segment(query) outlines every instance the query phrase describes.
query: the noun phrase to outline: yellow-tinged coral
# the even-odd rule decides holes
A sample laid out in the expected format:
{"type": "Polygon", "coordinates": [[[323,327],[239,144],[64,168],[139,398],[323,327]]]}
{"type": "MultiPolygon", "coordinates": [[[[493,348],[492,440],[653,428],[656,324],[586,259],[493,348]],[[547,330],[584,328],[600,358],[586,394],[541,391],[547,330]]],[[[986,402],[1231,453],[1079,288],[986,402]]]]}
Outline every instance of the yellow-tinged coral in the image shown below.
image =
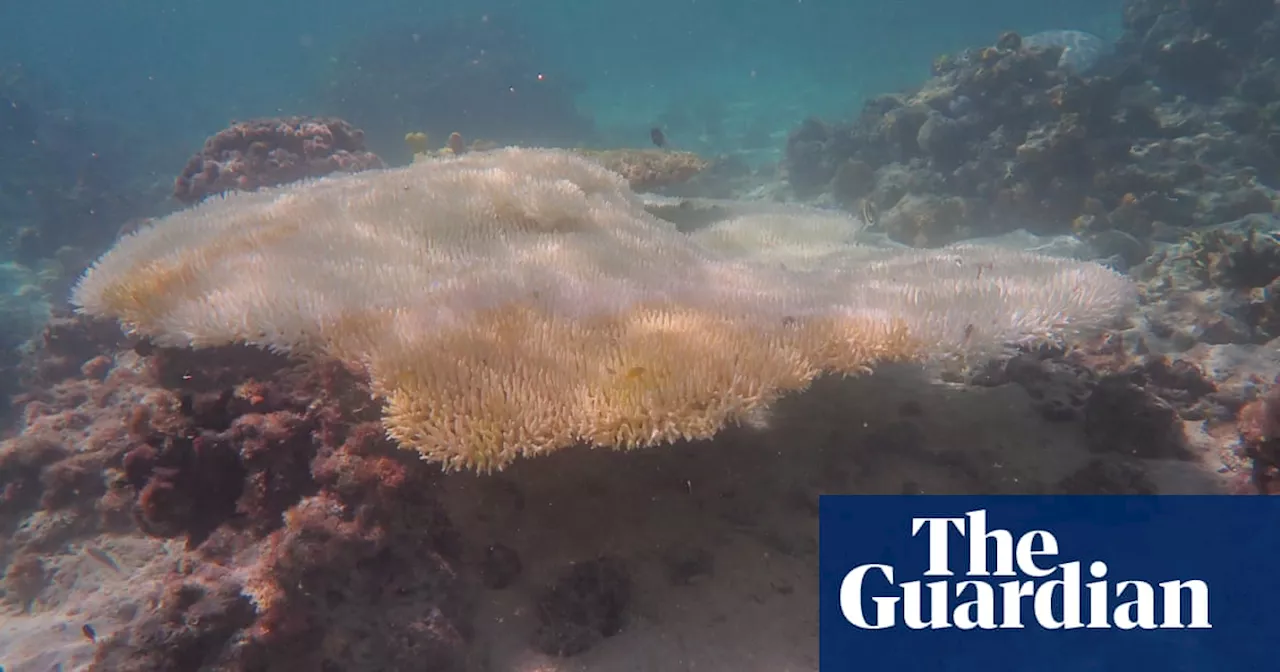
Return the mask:
{"type": "Polygon", "coordinates": [[[920,354],[904,327],[893,328],[861,317],[765,323],[655,301],[585,323],[564,320],[534,306],[507,306],[478,316],[467,329],[413,343],[373,366],[375,380],[395,380],[379,390],[387,400],[386,419],[390,435],[403,445],[416,446],[426,457],[455,467],[500,468],[516,456],[540,455],[579,442],[628,449],[678,440],[710,438],[724,426],[761,411],[783,393],[802,389],[823,371],[859,373],[872,363],[920,354]]]}
{"type": "Polygon", "coordinates": [[[425,132],[407,132],[403,140],[414,155],[423,154],[429,152],[428,136],[425,132]]]}
{"type": "Polygon", "coordinates": [[[412,132],[405,135],[406,145],[411,149],[414,163],[437,157],[445,158],[457,156],[470,151],[483,151],[496,148],[496,144],[491,142],[476,140],[468,147],[460,133],[454,132],[448,136],[445,146],[432,151],[428,145],[428,135],[423,132],[412,132]]]}
{"type": "Polygon", "coordinates": [[[1133,298],[1127,281],[1101,266],[998,249],[962,247],[928,251],[867,249],[849,243],[858,224],[842,215],[773,207],[745,212],[690,234],[648,213],[621,176],[567,150],[503,149],[223,197],[168,216],[123,238],[84,275],[71,297],[82,313],[116,319],[163,345],[202,347],[241,342],[293,353],[333,356],[365,370],[384,407],[388,435],[450,469],[498,470],[520,456],[543,454],[578,443],[627,449],[713,435],[726,424],[755,418],[782,394],[803,389],[821,373],[860,374],[879,362],[983,351],[1008,340],[1085,329],[1113,315],[1133,298]]]}
{"type": "Polygon", "coordinates": [[[710,165],[709,161],[691,152],[656,149],[640,149],[574,150],[583,156],[602,165],[626,178],[631,188],[637,191],[649,191],[686,182],[702,172],[710,165]]]}

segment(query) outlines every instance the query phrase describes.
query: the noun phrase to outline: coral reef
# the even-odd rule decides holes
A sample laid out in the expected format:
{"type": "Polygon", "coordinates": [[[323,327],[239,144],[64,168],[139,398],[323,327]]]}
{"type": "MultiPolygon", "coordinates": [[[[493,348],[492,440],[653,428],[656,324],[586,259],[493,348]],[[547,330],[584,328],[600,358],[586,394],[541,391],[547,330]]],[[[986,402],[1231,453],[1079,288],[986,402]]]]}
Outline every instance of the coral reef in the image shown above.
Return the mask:
{"type": "MultiPolygon", "coordinates": [[[[1253,470],[1266,467],[1265,455],[1239,439],[1236,420],[1243,407],[1267,395],[1280,373],[1280,350],[1271,317],[1278,269],[1274,268],[1274,243],[1280,220],[1274,215],[1252,215],[1235,222],[1193,233],[1177,243],[1154,243],[1155,253],[1130,271],[1140,288],[1140,304],[1128,325],[1107,333],[1095,342],[1067,351],[1035,351],[998,364],[996,373],[981,374],[971,381],[979,384],[1017,382],[1033,396],[1038,411],[1049,420],[1082,424],[1089,429],[1091,447],[1101,453],[1127,454],[1140,460],[1167,459],[1205,461],[1208,468],[1221,476],[1231,492],[1268,491],[1258,486],[1253,470]]],[[[1050,246],[1074,256],[1091,257],[1100,253],[1070,235],[1050,246]]]]}
{"type": "Polygon", "coordinates": [[[1280,232],[1280,219],[1273,215],[1253,215],[1215,228],[1198,231],[1175,244],[1163,245],[1148,259],[1133,270],[1134,276],[1143,281],[1148,299],[1150,332],[1146,337],[1147,346],[1169,351],[1184,351],[1199,343],[1216,344],[1238,343],[1264,346],[1280,338],[1280,232]]]}
{"type": "Polygon", "coordinates": [[[1267,491],[1268,452],[1249,440],[1237,441],[1236,418],[1242,407],[1264,397],[1278,370],[1276,312],[1280,225],[1274,212],[1280,152],[1275,143],[1277,65],[1272,57],[1280,23],[1273,1],[1245,0],[1192,4],[1154,0],[1125,1],[1123,34],[1108,50],[1077,34],[1001,35],[994,45],[938,58],[932,78],[917,89],[870,100],[859,118],[847,123],[805,122],[789,139],[785,166],[790,187],[798,194],[832,202],[854,212],[890,238],[914,246],[938,246],[954,240],[1021,230],[1078,237],[1081,255],[1130,272],[1140,284],[1141,307],[1132,326],[1111,334],[1097,357],[1058,353],[1029,366],[1026,357],[1014,359],[1012,373],[1038,396],[1042,413],[1099,427],[1090,433],[1098,450],[1136,455],[1208,455],[1236,492],[1267,491]],[[1143,372],[1151,365],[1195,374],[1194,392],[1143,372]],[[1083,62],[1067,50],[1091,44],[1083,62]]]}
{"type": "Polygon", "coordinates": [[[1124,348],[1140,358],[1154,352],[1195,362],[1209,375],[1218,379],[1215,392],[1204,397],[1213,404],[1189,416],[1225,441],[1235,436],[1233,419],[1239,414],[1243,437],[1233,454],[1223,459],[1233,475],[1235,492],[1268,492],[1277,490],[1267,475],[1274,460],[1259,432],[1244,429],[1255,411],[1245,413],[1242,408],[1261,408],[1259,400],[1273,394],[1280,369],[1280,330],[1276,316],[1280,306],[1280,217],[1267,214],[1252,215],[1186,236],[1175,243],[1157,244],[1155,253],[1132,271],[1143,287],[1142,328],[1127,336],[1124,348]]]}
{"type": "Polygon", "coordinates": [[[86,314],[119,320],[132,331],[177,348],[245,343],[287,353],[329,356],[366,373],[386,406],[385,423],[395,440],[450,468],[501,469],[517,457],[538,455],[580,443],[628,449],[713,435],[726,425],[759,418],[780,395],[801,390],[823,373],[857,374],[879,363],[985,353],[1012,341],[1067,335],[1102,325],[1127,307],[1133,295],[1127,280],[1098,265],[994,248],[958,247],[932,253],[864,248],[846,242],[856,227],[851,220],[802,212],[737,218],[688,235],[648,213],[620,176],[569,151],[504,149],[299,185],[284,192],[242,193],[170,216],[122,240],[90,269],[75,290],[72,301],[86,314]]]}
{"type": "MultiPolygon", "coordinates": [[[[808,587],[816,550],[815,507],[819,492],[1086,492],[1183,491],[1187,488],[1150,465],[1185,463],[1185,457],[1145,459],[1076,446],[1072,425],[1035,417],[1018,386],[967,388],[963,396],[888,369],[868,379],[820,381],[814,393],[782,405],[770,428],[633,454],[579,451],[518,463],[500,477],[443,473],[387,444],[366,387],[339,367],[241,348],[175,350],[121,335],[114,325],[59,314],[26,364],[33,386],[19,436],[0,444],[0,476],[7,485],[0,508],[1,613],[0,662],[8,669],[174,670],[390,670],[532,669],[534,665],[611,670],[622,659],[660,670],[690,659],[703,666],[729,662],[737,669],[807,667],[816,595],[808,587]],[[697,628],[699,639],[685,643],[673,634],[697,628]],[[752,645],[742,646],[744,633],[758,631],[752,645]]],[[[1179,377],[1150,368],[1153,380],[1179,377]]]]}
{"type": "MultiPolygon", "coordinates": [[[[1272,214],[1275,3],[1252,0],[1192,3],[1128,0],[1123,39],[1110,51],[1081,34],[1002,35],[993,46],[938,59],[935,77],[918,91],[876,99],[853,124],[808,123],[791,137],[786,165],[792,189],[861,214],[870,231],[842,212],[773,203],[651,196],[711,170],[702,158],[672,151],[486,150],[451,137],[444,157],[384,171],[331,158],[351,128],[335,120],[263,122],[244,131],[288,135],[275,156],[241,137],[211,158],[235,168],[204,182],[211,191],[241,191],[157,220],[131,223],[75,289],[81,311],[125,323],[58,313],[0,368],[23,383],[15,432],[0,443],[0,664],[4,669],[193,670],[816,669],[816,506],[820,493],[1278,493],[1280,479],[1280,217],[1272,214]],[[663,441],[672,445],[653,451],[554,450],[574,444],[634,447],[663,441]],[[397,442],[448,466],[503,473],[442,473],[397,442]],[[314,183],[271,187],[314,174],[359,171],[314,183]]],[[[438,35],[433,45],[387,48],[441,54],[458,36],[438,35]]],[[[426,149],[425,132],[402,141],[426,149]]]]}
{"type": "Polygon", "coordinates": [[[1120,49],[1128,57],[1126,62],[1162,88],[1176,95],[1183,95],[1197,102],[1221,105],[1225,111],[1243,115],[1234,121],[1248,124],[1248,117],[1260,114],[1258,121],[1266,125],[1272,113],[1262,109],[1275,103],[1276,65],[1272,60],[1278,35],[1275,3],[1268,0],[1220,0],[1193,4],[1166,0],[1127,0],[1123,7],[1124,32],[1119,42],[1120,49]]]}
{"type": "Polygon", "coordinates": [[[1167,240],[1188,229],[1202,228],[1273,209],[1276,168],[1280,163],[1272,140],[1276,105],[1267,82],[1279,81],[1275,64],[1264,57],[1278,32],[1274,4],[1265,0],[1211,3],[1200,9],[1187,8],[1183,2],[1126,1],[1124,34],[1112,52],[1101,55],[1086,73],[1061,65],[1063,49],[1052,40],[1023,40],[1010,33],[991,46],[937,59],[934,77],[917,90],[869,100],[861,116],[850,123],[806,122],[788,138],[786,165],[790,184],[800,194],[824,193],[856,212],[869,203],[881,226],[896,240],[918,246],[937,246],[959,239],[1028,227],[1043,232],[1075,231],[1122,250],[1125,263],[1140,262],[1151,239],[1167,240]]]}
{"type": "Polygon", "coordinates": [[[211,195],[234,190],[249,191],[339,172],[347,173],[383,167],[382,159],[365,148],[363,132],[342,119],[298,116],[236,122],[207,139],[202,151],[192,157],[174,183],[173,196],[183,203],[195,203],[211,195]]]}
{"type": "Polygon", "coordinates": [[[462,670],[467,656],[469,605],[452,565],[458,554],[457,537],[431,493],[437,474],[387,444],[379,424],[360,417],[362,387],[336,368],[305,366],[257,350],[221,349],[198,353],[160,349],[140,342],[132,347],[82,319],[63,316],[56,320],[28,367],[41,383],[26,399],[22,433],[0,445],[0,524],[5,532],[0,557],[6,566],[2,601],[23,611],[24,628],[0,641],[2,663],[45,661],[113,672],[190,669],[253,670],[391,669],[462,670]],[[76,630],[62,637],[45,623],[71,618],[76,630]],[[89,583],[60,584],[78,573],[89,583]]]}
{"type": "Polygon", "coordinates": [[[1099,60],[1109,52],[1110,46],[1101,38],[1092,34],[1074,30],[1051,30],[1029,35],[1023,38],[1013,33],[1004,34],[997,46],[1009,48],[1018,46],[1017,41],[1023,48],[1046,49],[1058,49],[1061,54],[1057,63],[1058,67],[1077,74],[1085,74],[1095,66],[1099,60]]]}
{"type": "MultiPolygon", "coordinates": [[[[83,666],[95,670],[310,670],[617,669],[621,661],[657,670],[685,664],[750,670],[814,668],[811,615],[818,599],[808,580],[816,559],[816,497],[822,492],[1069,492],[1073,493],[1204,492],[1224,487],[1212,471],[1220,454],[1191,431],[1200,421],[1237,412],[1247,397],[1221,376],[1264,367],[1148,357],[1137,363],[1129,330],[1062,348],[1037,348],[986,369],[986,383],[966,386],[927,384],[917,368],[882,367],[871,378],[817,380],[813,393],[781,401],[767,427],[641,452],[569,451],[515,463],[501,475],[443,474],[386,442],[369,387],[330,361],[286,358],[248,348],[170,349],[104,322],[58,315],[23,366],[34,393],[25,400],[21,435],[0,445],[0,478],[11,484],[0,506],[0,563],[6,564],[0,663],[16,669],[83,666]]],[[[830,228],[852,237],[845,217],[773,204],[715,201],[688,206],[657,198],[651,210],[701,213],[689,232],[722,254],[767,240],[773,261],[803,266],[832,253],[830,228]]],[[[880,259],[919,253],[864,251],[880,259]]],[[[229,199],[270,199],[263,191],[229,199]]],[[[984,278],[1000,269],[976,264],[984,278]]]]}

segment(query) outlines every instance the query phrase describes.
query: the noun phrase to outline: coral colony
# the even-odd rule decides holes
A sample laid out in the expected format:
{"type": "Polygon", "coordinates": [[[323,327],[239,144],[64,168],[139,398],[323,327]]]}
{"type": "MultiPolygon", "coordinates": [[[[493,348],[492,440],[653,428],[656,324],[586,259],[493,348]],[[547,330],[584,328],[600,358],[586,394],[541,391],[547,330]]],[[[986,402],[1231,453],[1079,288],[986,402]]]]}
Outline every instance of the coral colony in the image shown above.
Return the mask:
{"type": "Polygon", "coordinates": [[[380,158],[365,149],[362,131],[339,119],[292,117],[277,119],[262,119],[237,123],[209,138],[201,152],[192,157],[175,182],[173,196],[183,203],[196,203],[210,195],[235,190],[254,190],[262,187],[278,185],[337,172],[354,172],[384,166],[380,158]]]}
{"type": "Polygon", "coordinates": [[[1000,249],[962,246],[932,252],[871,250],[839,241],[857,227],[853,220],[801,211],[739,217],[690,235],[648,213],[620,175],[572,152],[512,148],[475,153],[249,194],[237,194],[171,216],[124,238],[85,274],[72,299],[84,314],[120,320],[129,331],[166,346],[200,348],[244,343],[294,355],[329,356],[367,374],[385,406],[384,423],[396,442],[452,469],[500,470],[519,456],[538,456],[580,443],[625,449],[709,437],[763,412],[783,393],[801,390],[823,373],[854,374],[880,363],[989,352],[1005,343],[1083,333],[1115,318],[1133,302],[1130,281],[1099,265],[1000,249]]]}

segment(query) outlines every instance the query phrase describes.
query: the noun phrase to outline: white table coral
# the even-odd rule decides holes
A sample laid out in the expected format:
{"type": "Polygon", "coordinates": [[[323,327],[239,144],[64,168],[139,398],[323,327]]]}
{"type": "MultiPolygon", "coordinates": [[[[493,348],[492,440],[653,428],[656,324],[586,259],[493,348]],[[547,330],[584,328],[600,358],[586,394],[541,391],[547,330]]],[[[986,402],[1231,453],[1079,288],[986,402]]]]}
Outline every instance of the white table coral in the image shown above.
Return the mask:
{"type": "Polygon", "coordinates": [[[854,245],[855,222],[838,215],[774,209],[740,216],[688,234],[648,213],[620,176],[567,151],[504,149],[220,198],[172,215],[122,239],[87,272],[72,294],[83,313],[117,320],[163,345],[200,347],[242,342],[287,352],[334,356],[365,369],[384,404],[388,435],[450,469],[498,470],[520,456],[537,455],[579,443],[627,449],[713,435],[727,423],[751,419],[784,393],[801,390],[822,373],[857,374],[880,362],[989,351],[1009,341],[1091,328],[1112,317],[1133,299],[1127,280],[1099,265],[992,248],[962,247],[933,251],[871,249],[854,245]]]}

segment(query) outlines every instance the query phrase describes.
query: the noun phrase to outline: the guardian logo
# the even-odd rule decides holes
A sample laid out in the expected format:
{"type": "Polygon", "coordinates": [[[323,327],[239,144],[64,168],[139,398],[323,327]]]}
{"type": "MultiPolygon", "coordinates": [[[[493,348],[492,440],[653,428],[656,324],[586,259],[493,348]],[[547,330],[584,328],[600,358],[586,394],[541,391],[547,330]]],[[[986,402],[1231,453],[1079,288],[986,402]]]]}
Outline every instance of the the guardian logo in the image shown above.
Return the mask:
{"type": "Polygon", "coordinates": [[[1201,580],[1170,580],[1155,584],[1137,580],[1109,581],[1107,564],[1101,560],[1060,562],[1057,538],[1046,530],[1033,530],[1016,537],[1006,529],[987,529],[986,510],[973,510],[958,518],[912,518],[911,536],[927,540],[928,551],[926,577],[947,577],[929,581],[913,580],[898,583],[893,565],[864,563],[846,574],[841,582],[839,600],[842,616],[857,628],[875,630],[905,626],[911,629],[1017,629],[1036,626],[1047,629],[1210,629],[1208,584],[1201,580]],[[949,545],[954,535],[968,542],[968,563],[959,581],[949,562],[949,545]]]}

